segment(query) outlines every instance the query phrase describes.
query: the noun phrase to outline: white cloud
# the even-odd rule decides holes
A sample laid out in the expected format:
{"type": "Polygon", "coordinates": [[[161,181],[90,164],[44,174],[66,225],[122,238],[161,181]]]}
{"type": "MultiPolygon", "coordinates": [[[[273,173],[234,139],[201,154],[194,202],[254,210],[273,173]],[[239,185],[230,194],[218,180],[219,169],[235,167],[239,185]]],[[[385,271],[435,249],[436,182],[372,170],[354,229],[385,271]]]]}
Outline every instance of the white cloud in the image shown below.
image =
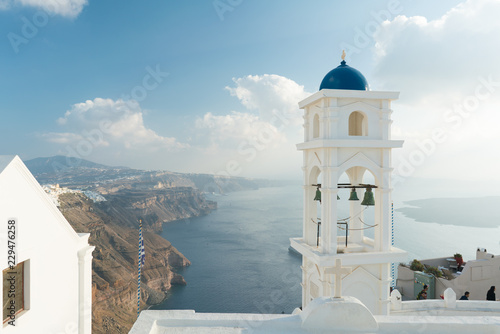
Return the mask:
{"type": "Polygon", "coordinates": [[[263,75],[250,75],[240,78],[232,78],[237,87],[225,87],[232,95],[237,97],[245,107],[249,110],[258,112],[261,119],[267,121],[274,120],[277,116],[287,118],[287,123],[289,122],[295,125],[302,122],[302,113],[298,108],[298,102],[311,94],[304,91],[304,87],[298,84],[294,81],[285,77],[273,74],[265,74],[263,75]]]}
{"type": "Polygon", "coordinates": [[[45,11],[50,14],[60,15],[66,17],[73,18],[79,15],[83,9],[83,7],[88,4],[88,0],[0,0],[0,10],[5,10],[10,8],[15,5],[38,8],[45,11]]]}
{"type": "Polygon", "coordinates": [[[494,65],[497,60],[497,55],[500,50],[500,41],[497,37],[500,31],[500,22],[497,18],[500,11],[500,2],[492,0],[469,0],[457,6],[449,11],[439,19],[430,21],[423,17],[413,17],[399,16],[391,21],[385,21],[375,36],[375,48],[377,59],[376,69],[377,77],[376,83],[381,83],[386,88],[395,88],[409,94],[413,97],[435,94],[468,93],[475,85],[478,75],[500,74],[500,69],[494,65]]]}
{"type": "Polygon", "coordinates": [[[186,148],[190,145],[179,143],[175,138],[163,137],[144,125],[143,112],[137,102],[97,98],[82,103],[74,104],[57,122],[64,131],[45,133],[41,135],[42,139],[52,143],[62,145],[62,153],[87,158],[91,155],[110,158],[120,156],[140,156],[146,153],[153,155],[157,153],[164,154],[186,148]]]}
{"type": "Polygon", "coordinates": [[[408,157],[427,139],[431,138],[433,130],[442,129],[446,136],[445,142],[436,144],[436,149],[416,170],[416,175],[432,177],[463,178],[465,174],[470,175],[470,161],[481,162],[473,172],[477,178],[498,177],[493,166],[499,165],[496,156],[487,152],[498,152],[500,139],[498,135],[497,125],[500,121],[500,116],[496,111],[500,102],[500,68],[497,64],[497,56],[500,52],[500,22],[497,18],[500,11],[500,1],[488,0],[469,0],[458,5],[436,20],[429,20],[424,17],[413,17],[399,16],[390,21],[384,22],[375,37],[375,47],[376,63],[374,88],[401,91],[401,99],[393,104],[395,124],[398,128],[393,135],[407,139],[403,151],[395,154],[408,157]]]}
{"type": "Polygon", "coordinates": [[[279,132],[277,128],[270,123],[261,120],[258,116],[247,113],[236,112],[234,111],[230,114],[219,116],[214,115],[211,113],[206,113],[202,118],[198,118],[195,123],[198,135],[204,140],[208,139],[210,143],[217,146],[221,145],[227,148],[231,147],[235,148],[235,144],[242,141],[246,141],[259,142],[270,147],[277,147],[280,143],[287,142],[284,134],[279,132]]]}
{"type": "Polygon", "coordinates": [[[204,165],[214,171],[224,172],[228,163],[235,163],[240,167],[243,175],[260,176],[289,177],[300,173],[300,153],[296,151],[294,144],[302,141],[302,112],[298,107],[298,102],[309,95],[302,86],[290,79],[277,75],[252,75],[233,79],[235,87],[225,87],[232,95],[238,98],[247,111],[243,112],[233,111],[227,114],[219,115],[207,113],[196,120],[195,125],[197,136],[197,146],[200,150],[199,154],[205,156],[204,165]]]}

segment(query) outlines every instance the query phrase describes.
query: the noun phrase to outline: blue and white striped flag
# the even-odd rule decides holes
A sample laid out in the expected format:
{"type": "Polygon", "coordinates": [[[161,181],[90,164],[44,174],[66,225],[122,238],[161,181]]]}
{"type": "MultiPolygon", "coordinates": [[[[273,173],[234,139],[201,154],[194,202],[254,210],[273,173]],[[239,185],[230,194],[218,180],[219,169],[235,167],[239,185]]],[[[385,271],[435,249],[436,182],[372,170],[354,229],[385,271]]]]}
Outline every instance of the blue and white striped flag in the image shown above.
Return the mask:
{"type": "Polygon", "coordinates": [[[145,253],[144,240],[141,233],[141,266],[143,267],[145,263],[145,253]]]}
{"type": "Polygon", "coordinates": [[[145,262],[145,253],[144,242],[142,232],[142,220],[139,220],[139,241],[138,262],[138,282],[137,303],[137,317],[139,317],[140,311],[141,287],[140,289],[141,281],[141,269],[145,262]]]}
{"type": "Polygon", "coordinates": [[[144,240],[142,232],[142,223],[140,226],[139,236],[140,238],[140,257],[141,267],[144,266],[145,262],[145,253],[144,240]]]}

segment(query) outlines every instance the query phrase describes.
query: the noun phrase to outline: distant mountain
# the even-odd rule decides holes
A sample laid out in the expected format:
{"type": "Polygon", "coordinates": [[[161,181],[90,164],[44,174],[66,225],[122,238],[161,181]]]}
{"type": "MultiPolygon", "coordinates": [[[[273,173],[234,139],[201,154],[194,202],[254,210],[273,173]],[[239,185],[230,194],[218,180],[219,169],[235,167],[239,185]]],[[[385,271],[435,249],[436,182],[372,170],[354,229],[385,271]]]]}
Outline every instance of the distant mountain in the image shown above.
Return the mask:
{"type": "Polygon", "coordinates": [[[55,173],[70,168],[82,168],[106,170],[111,169],[130,169],[127,167],[112,167],[101,164],[95,163],[87,160],[74,157],[58,156],[51,157],[43,157],[32,159],[24,162],[28,168],[34,175],[55,173]]]}
{"type": "Polygon", "coordinates": [[[74,157],[57,156],[52,157],[36,158],[31,160],[25,161],[26,166],[36,178],[40,184],[59,184],[66,187],[75,188],[81,187],[86,188],[100,182],[104,182],[115,181],[119,179],[124,179],[143,175],[145,171],[138,170],[127,167],[119,166],[114,167],[105,165],[74,157]]]}
{"type": "Polygon", "coordinates": [[[221,194],[236,191],[257,189],[263,187],[283,186],[291,181],[279,181],[260,179],[253,179],[242,177],[230,177],[207,174],[183,173],[171,172],[163,170],[151,171],[142,170],[125,167],[113,167],[73,157],[54,156],[29,160],[24,163],[36,178],[40,184],[56,184],[74,189],[83,189],[94,190],[101,194],[107,194],[126,189],[133,189],[143,191],[180,187],[189,187],[196,188],[202,192],[221,194]]]}

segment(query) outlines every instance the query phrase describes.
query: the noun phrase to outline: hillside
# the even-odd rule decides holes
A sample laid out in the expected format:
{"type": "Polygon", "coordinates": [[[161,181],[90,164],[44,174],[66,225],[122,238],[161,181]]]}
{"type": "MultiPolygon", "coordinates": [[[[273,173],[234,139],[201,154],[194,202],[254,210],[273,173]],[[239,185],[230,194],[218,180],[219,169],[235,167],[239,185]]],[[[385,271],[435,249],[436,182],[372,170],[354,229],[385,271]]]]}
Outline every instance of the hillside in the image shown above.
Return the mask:
{"type": "MultiPolygon", "coordinates": [[[[91,232],[89,243],[96,246],[93,256],[93,334],[116,333],[127,333],[136,318],[137,288],[138,227],[133,227],[132,216],[124,225],[124,220],[106,212],[110,208],[124,210],[115,204],[97,205],[81,194],[62,194],[60,198],[60,209],[66,218],[77,232],[91,232]]],[[[173,284],[187,284],[182,277],[174,272],[175,268],[190,265],[189,261],[166,240],[146,228],[144,233],[146,256],[146,260],[142,276],[141,309],[160,302],[165,298],[165,294],[173,284]]]]}
{"type": "Polygon", "coordinates": [[[70,168],[86,168],[105,169],[103,170],[112,169],[112,170],[119,169],[130,169],[126,167],[112,167],[82,159],[63,156],[54,156],[52,157],[41,157],[26,161],[26,164],[32,173],[38,175],[46,173],[49,174],[55,172],[60,172],[70,168]]]}

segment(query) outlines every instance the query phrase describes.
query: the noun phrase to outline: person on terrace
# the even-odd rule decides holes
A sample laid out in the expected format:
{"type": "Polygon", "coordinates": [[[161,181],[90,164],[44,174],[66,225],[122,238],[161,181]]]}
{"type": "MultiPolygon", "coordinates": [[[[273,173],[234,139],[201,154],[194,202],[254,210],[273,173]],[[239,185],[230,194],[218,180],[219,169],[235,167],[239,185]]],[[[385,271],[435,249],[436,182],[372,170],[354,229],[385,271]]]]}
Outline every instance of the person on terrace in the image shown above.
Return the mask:
{"type": "Polygon", "coordinates": [[[417,300],[423,300],[427,299],[427,294],[428,286],[426,285],[424,285],[422,290],[419,292],[417,296],[417,300]]]}

